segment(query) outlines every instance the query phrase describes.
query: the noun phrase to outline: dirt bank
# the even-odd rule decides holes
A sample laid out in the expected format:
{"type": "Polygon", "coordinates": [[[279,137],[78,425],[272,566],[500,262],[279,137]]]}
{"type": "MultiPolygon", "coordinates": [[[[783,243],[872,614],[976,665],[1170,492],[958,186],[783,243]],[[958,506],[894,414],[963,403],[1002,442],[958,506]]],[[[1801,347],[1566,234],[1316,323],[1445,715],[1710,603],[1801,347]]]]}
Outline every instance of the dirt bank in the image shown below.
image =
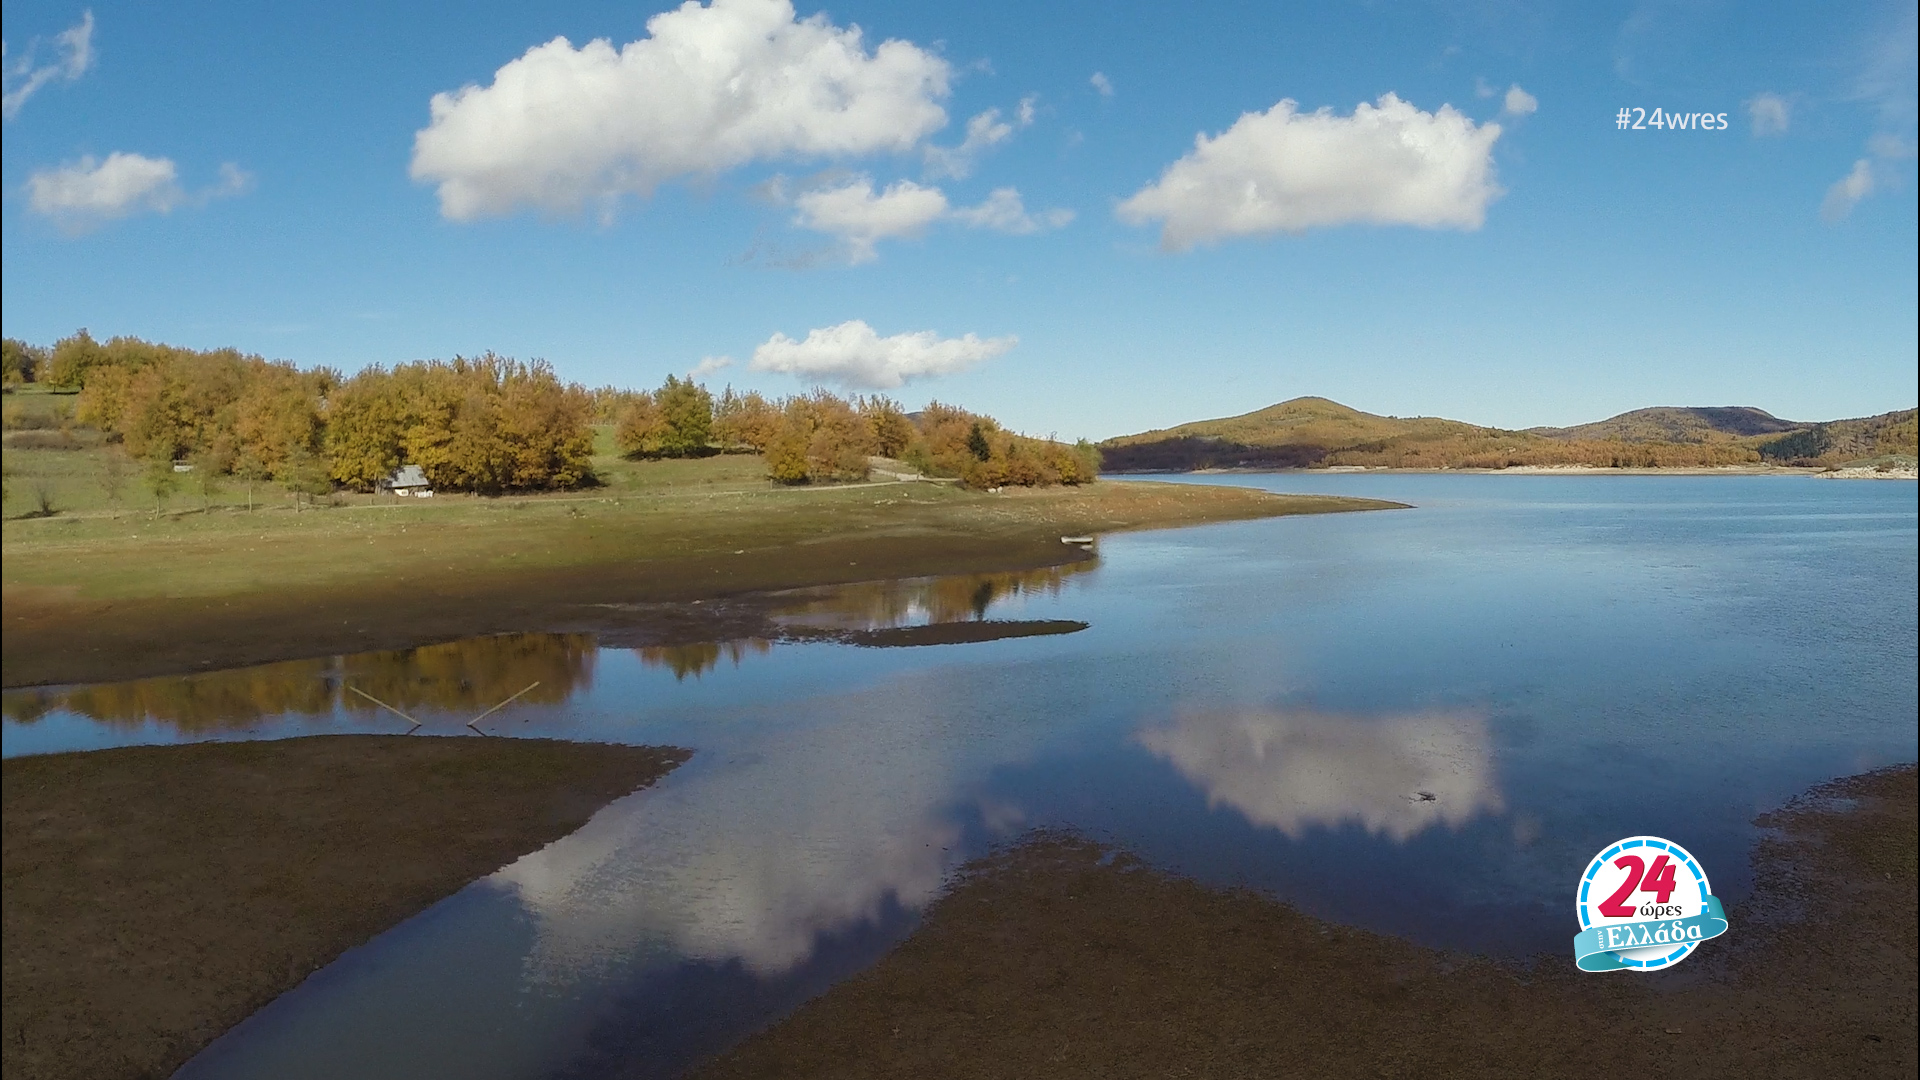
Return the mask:
{"type": "Polygon", "coordinates": [[[1075,838],[1047,837],[976,865],[896,952],[699,1072],[699,1077],[1411,1077],[1908,1077],[1916,1070],[1916,785],[1912,765],[1829,784],[1761,821],[1777,830],[1756,851],[1757,893],[1730,913],[1731,932],[1668,973],[1579,974],[1566,956],[1542,957],[1529,968],[1450,954],[1316,920],[1254,894],[1215,891],[1152,871],[1075,838]]]}
{"type": "Polygon", "coordinates": [[[1103,483],[1087,488],[979,495],[899,485],[910,493],[829,492],[808,500],[717,501],[713,507],[622,506],[577,517],[543,503],[492,522],[464,505],[440,519],[306,514],[322,524],[280,522],[256,535],[221,522],[180,524],[171,532],[63,540],[9,522],[0,681],[7,687],[118,680],[326,655],[403,648],[486,634],[529,631],[619,631],[626,643],[666,645],[746,636],[769,612],[763,591],[888,578],[1027,569],[1088,558],[1060,536],[1251,518],[1398,507],[1393,503],[1193,485],[1103,483]]]}
{"type": "Polygon", "coordinates": [[[3,1067],[5,1080],[164,1077],[219,1034],[338,955],[475,879],[578,828],[604,803],[655,780],[687,757],[680,750],[504,739],[334,736],[276,741],[133,748],[9,759],[4,762],[3,1067]]]}

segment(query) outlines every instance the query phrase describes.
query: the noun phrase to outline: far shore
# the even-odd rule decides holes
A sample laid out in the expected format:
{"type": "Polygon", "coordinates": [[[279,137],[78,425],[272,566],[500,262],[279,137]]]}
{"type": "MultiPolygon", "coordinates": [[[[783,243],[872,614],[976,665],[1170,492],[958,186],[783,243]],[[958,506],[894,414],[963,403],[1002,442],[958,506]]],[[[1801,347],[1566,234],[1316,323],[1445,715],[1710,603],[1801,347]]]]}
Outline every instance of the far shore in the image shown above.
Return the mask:
{"type": "Polygon", "coordinates": [[[1577,465],[1541,465],[1500,468],[1410,468],[1363,466],[1336,466],[1291,469],[1252,467],[1211,468],[1182,471],[1112,473],[1113,476],[1279,474],[1318,475],[1322,474],[1491,475],[1699,476],[1796,476],[1839,479],[1876,479],[1909,480],[1920,479],[1920,472],[1911,467],[1884,470],[1860,467],[1829,469],[1760,465],[1739,465],[1704,467],[1608,467],[1577,465]]]}
{"type": "Polygon", "coordinates": [[[1229,486],[1104,481],[1079,488],[1013,489],[994,495],[926,484],[862,485],[691,498],[449,500],[377,514],[218,511],[172,518],[7,522],[5,535],[4,642],[0,669],[6,688],[130,679],[338,654],[401,649],[483,635],[527,631],[616,632],[630,645],[675,645],[751,636],[763,629],[781,590],[894,578],[1036,569],[1093,557],[1070,537],[1279,516],[1400,508],[1402,503],[1344,497],[1283,495],[1229,486]]]}

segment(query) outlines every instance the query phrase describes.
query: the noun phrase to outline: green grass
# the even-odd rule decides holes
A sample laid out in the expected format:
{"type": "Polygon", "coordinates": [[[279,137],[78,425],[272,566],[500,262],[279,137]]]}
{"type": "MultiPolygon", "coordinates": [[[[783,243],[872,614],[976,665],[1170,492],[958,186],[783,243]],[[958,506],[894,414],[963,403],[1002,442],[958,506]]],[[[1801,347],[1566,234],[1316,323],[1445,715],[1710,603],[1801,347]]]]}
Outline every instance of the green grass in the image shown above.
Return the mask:
{"type": "Polygon", "coordinates": [[[762,548],[835,531],[839,518],[911,518],[913,508],[959,502],[992,502],[992,498],[934,484],[852,485],[788,488],[772,485],[758,456],[736,455],[669,461],[600,460],[604,485],[578,492],[499,497],[441,495],[426,499],[346,494],[327,506],[299,510],[283,488],[259,484],[252,512],[246,509],[244,488],[233,483],[205,498],[197,491],[172,497],[158,515],[133,476],[121,500],[109,499],[99,481],[115,448],[80,451],[9,451],[9,517],[1,527],[8,585],[78,586],[85,596],[222,594],[303,584],[378,581],[384,575],[577,565],[586,562],[693,553],[723,542],[730,550],[762,548]],[[34,480],[50,482],[56,493],[54,515],[32,517],[23,490],[34,480]]]}
{"type": "MultiPolygon", "coordinates": [[[[7,486],[4,515],[8,520],[40,516],[37,494],[42,486],[49,492],[57,517],[129,516],[153,518],[157,502],[143,483],[142,468],[118,447],[101,443],[96,433],[82,430],[74,435],[90,445],[76,450],[32,449],[9,445],[4,452],[7,486]]],[[[330,501],[339,507],[387,505],[423,506],[467,502],[571,501],[681,494],[760,491],[772,489],[763,460],[756,455],[727,454],[703,459],[636,461],[620,457],[613,446],[610,427],[597,427],[594,466],[601,485],[572,492],[483,498],[442,493],[427,501],[342,492],[330,501]]],[[[241,510],[293,510],[294,496],[284,486],[266,481],[249,486],[229,475],[203,487],[198,473],[177,473],[174,491],[158,504],[162,516],[241,510]]]]}

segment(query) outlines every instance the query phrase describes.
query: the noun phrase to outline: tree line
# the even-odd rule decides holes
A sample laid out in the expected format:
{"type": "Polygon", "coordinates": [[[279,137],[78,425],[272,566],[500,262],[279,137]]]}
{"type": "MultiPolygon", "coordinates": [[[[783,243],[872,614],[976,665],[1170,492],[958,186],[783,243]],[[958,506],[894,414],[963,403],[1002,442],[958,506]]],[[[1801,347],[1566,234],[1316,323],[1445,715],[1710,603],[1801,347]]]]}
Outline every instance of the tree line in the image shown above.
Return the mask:
{"type": "Polygon", "coordinates": [[[893,458],[927,476],[957,478],[972,488],[1085,483],[1097,478],[1099,454],[1085,441],[1073,445],[1009,432],[990,417],[936,402],[912,415],[887,396],[839,397],[822,389],[776,399],[728,388],[717,397],[696,382],[671,376],[654,392],[564,383],[548,363],[487,355],[369,367],[349,377],[327,367],[307,368],[229,349],[198,351],[119,336],[101,343],[82,330],[48,348],[6,339],[6,383],[37,383],[78,394],[75,422],[100,430],[159,474],[185,462],[208,474],[281,482],[296,492],[374,491],[403,465],[417,465],[436,489],[485,493],[573,489],[598,483],[592,464],[595,424],[609,426],[620,453],[633,458],[688,457],[727,452],[761,453],[775,483],[798,484],[865,479],[871,457],[893,458]]]}
{"type": "Polygon", "coordinates": [[[1098,477],[1099,453],[1085,440],[1072,445],[1008,432],[995,419],[936,401],[911,415],[896,400],[882,395],[841,397],[822,389],[772,400],[755,391],[736,393],[730,386],[717,398],[700,385],[671,376],[653,393],[606,389],[597,392],[599,416],[614,425],[616,443],[624,454],[641,457],[688,456],[714,452],[749,451],[765,456],[771,480],[789,484],[866,479],[872,457],[894,459],[922,475],[958,479],[973,488],[1087,483],[1098,477]]]}

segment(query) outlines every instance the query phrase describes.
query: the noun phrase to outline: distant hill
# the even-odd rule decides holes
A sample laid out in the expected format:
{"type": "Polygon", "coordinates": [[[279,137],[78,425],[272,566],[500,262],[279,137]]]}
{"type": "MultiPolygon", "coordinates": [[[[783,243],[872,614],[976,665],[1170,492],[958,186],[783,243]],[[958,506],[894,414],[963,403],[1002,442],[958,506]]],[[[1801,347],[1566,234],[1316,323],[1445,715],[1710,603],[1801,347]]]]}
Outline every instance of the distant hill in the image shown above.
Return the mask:
{"type": "Polygon", "coordinates": [[[1648,408],[1577,427],[1504,430],[1433,417],[1400,418],[1370,414],[1324,398],[1301,397],[1238,416],[1201,421],[1115,438],[1100,444],[1106,472],[1182,471],[1200,468],[1308,468],[1346,465],[1418,468],[1499,468],[1528,465],[1589,465],[1605,467],[1676,467],[1772,463],[1826,465],[1890,455],[1915,455],[1915,410],[1820,424],[1783,420],[1754,407],[1648,408]]]}
{"type": "Polygon", "coordinates": [[[1802,429],[1812,425],[1779,419],[1760,409],[1744,407],[1690,408],[1656,407],[1631,411],[1605,420],[1569,428],[1530,428],[1528,432],[1558,439],[1601,440],[1612,439],[1629,442],[1658,442],[1699,443],[1721,438],[1775,434],[1802,429]]]}

